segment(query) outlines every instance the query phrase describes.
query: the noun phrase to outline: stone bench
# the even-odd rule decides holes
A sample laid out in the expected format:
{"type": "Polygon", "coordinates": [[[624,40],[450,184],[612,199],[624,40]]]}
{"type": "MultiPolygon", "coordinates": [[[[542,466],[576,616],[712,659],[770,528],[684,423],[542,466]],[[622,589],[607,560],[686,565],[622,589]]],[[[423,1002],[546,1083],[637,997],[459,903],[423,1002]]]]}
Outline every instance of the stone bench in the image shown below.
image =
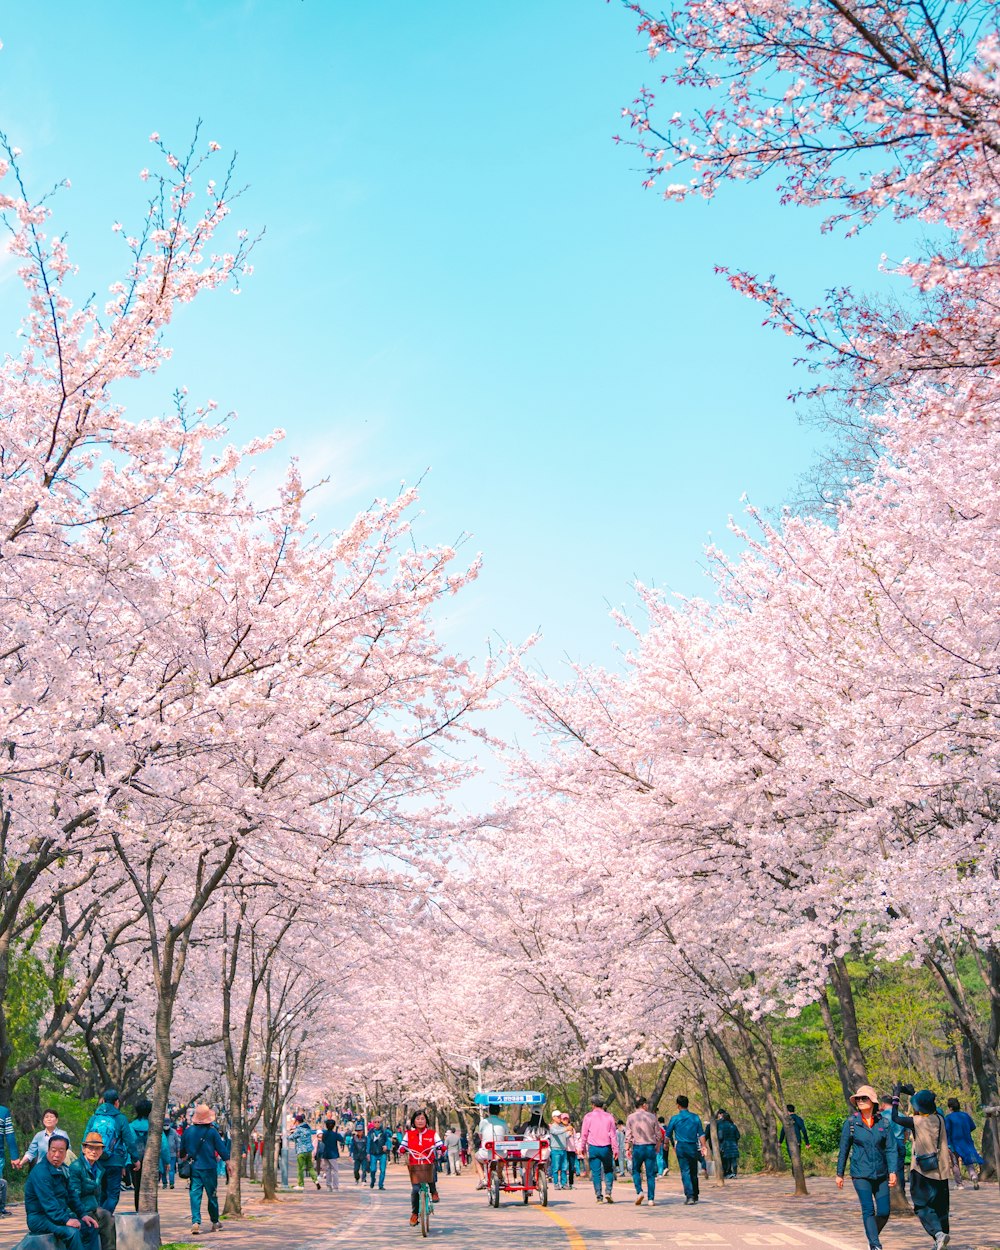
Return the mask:
{"type": "Polygon", "coordinates": [[[53,1236],[45,1234],[33,1234],[29,1233],[13,1247],[13,1250],[59,1250],[59,1245],[53,1236]]]}
{"type": "Polygon", "coordinates": [[[161,1242],[159,1213],[115,1213],[115,1220],[118,1250],[159,1250],[161,1242]]]}

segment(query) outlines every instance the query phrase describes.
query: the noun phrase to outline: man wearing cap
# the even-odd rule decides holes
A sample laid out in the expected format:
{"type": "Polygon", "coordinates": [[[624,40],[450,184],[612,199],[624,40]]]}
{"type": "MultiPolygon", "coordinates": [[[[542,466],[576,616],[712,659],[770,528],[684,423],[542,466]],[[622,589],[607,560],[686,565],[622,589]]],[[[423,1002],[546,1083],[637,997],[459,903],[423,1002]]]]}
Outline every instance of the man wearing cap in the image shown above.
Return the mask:
{"type": "Polygon", "coordinates": [[[140,1154],[134,1133],[125,1115],[121,1110],[118,1091],[112,1087],[104,1091],[101,1102],[87,1121],[84,1136],[96,1131],[102,1139],[103,1151],[101,1159],[102,1177],[102,1208],[113,1214],[119,1200],[124,1169],[139,1160],[140,1154]]]}
{"type": "Polygon", "coordinates": [[[45,1158],[39,1161],[32,1170],[25,1185],[24,1196],[27,1224],[29,1233],[52,1236],[65,1250],[96,1250],[98,1244],[97,1221],[93,1216],[84,1213],[74,1197],[69,1182],[65,1161],[69,1140],[67,1135],[56,1129],[50,1137],[45,1158]]]}
{"type": "Polygon", "coordinates": [[[86,1135],[82,1144],[82,1157],[76,1159],[68,1166],[67,1171],[70,1191],[78,1209],[85,1215],[96,1219],[102,1250],[117,1250],[115,1216],[99,1205],[102,1181],[101,1157],[103,1153],[103,1141],[99,1133],[93,1131],[86,1135]]]}
{"type": "Polygon", "coordinates": [[[898,1168],[896,1140],[890,1124],[879,1115],[877,1091],[872,1087],[864,1084],[849,1100],[854,1110],[842,1127],[838,1160],[836,1171],[838,1188],[843,1189],[845,1168],[850,1155],[850,1176],[859,1200],[863,1222],[870,1250],[881,1250],[880,1234],[890,1215],[890,1187],[895,1187],[898,1168]]]}
{"type": "Polygon", "coordinates": [[[604,1108],[604,1099],[596,1093],[591,1099],[592,1109],[584,1116],[581,1127],[579,1154],[587,1157],[597,1201],[613,1203],[614,1164],[618,1156],[617,1122],[604,1108]],[[602,1195],[602,1176],[604,1183],[605,1191],[602,1195]]]}

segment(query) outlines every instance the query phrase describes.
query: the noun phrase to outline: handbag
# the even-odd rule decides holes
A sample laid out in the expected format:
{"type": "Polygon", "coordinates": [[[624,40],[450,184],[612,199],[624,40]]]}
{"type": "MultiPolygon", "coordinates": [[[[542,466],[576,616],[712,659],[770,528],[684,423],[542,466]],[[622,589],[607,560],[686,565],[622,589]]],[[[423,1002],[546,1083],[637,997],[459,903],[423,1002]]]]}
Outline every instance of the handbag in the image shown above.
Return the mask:
{"type": "Polygon", "coordinates": [[[917,1155],[915,1159],[918,1170],[925,1173],[930,1172],[937,1171],[939,1164],[938,1154],[936,1151],[932,1153],[917,1155]]]}

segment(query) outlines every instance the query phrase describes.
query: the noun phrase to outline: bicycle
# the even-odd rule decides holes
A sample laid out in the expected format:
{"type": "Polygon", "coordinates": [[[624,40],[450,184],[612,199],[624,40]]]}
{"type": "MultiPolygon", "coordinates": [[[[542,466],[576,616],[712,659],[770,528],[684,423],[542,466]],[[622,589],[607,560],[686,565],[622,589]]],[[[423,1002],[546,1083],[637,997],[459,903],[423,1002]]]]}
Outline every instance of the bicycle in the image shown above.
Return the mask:
{"type": "Polygon", "coordinates": [[[430,1185],[426,1182],[421,1182],[419,1188],[418,1212],[421,1235],[425,1238],[429,1236],[430,1224],[430,1217],[434,1209],[434,1205],[431,1196],[430,1185]]]}

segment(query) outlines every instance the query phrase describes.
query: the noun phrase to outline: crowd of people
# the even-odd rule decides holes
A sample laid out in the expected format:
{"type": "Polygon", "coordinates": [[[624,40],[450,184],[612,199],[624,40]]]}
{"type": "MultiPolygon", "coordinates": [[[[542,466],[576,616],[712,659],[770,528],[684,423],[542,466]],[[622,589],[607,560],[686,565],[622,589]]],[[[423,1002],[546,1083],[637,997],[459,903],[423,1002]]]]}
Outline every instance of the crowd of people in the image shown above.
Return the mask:
{"type": "MultiPolygon", "coordinates": [[[[341,1160],[348,1162],[355,1184],[384,1190],[389,1163],[406,1165],[411,1185],[411,1222],[416,1224],[420,1186],[427,1185],[435,1202],[440,1200],[437,1181],[441,1173],[455,1175],[475,1163],[479,1189],[487,1188],[501,1142],[537,1139],[539,1160],[555,1190],[572,1190],[582,1177],[590,1181],[597,1203],[614,1203],[614,1180],[631,1176],[637,1206],[655,1206],[657,1178],[669,1174],[672,1148],[687,1206],[700,1200],[700,1177],[717,1158],[727,1180],[738,1176],[741,1131],[723,1108],[703,1122],[682,1093],[670,1118],[654,1115],[641,1095],[624,1121],[611,1115],[598,1094],[576,1129],[571,1114],[553,1108],[548,1121],[537,1110],[512,1130],[498,1105],[488,1105],[471,1135],[462,1121],[439,1134],[425,1110],[414,1111],[407,1125],[392,1127],[379,1115],[366,1116],[327,1107],[310,1117],[298,1110],[286,1126],[287,1144],[297,1163],[291,1187],[301,1189],[309,1182],[332,1193],[341,1189],[341,1160]]],[[[939,1112],[933,1092],[900,1085],[880,1098],[872,1086],[862,1086],[851,1098],[852,1112],[843,1123],[836,1172],[841,1190],[848,1172],[859,1201],[869,1250],[882,1250],[880,1236],[890,1216],[890,1189],[909,1190],[914,1212],[938,1249],[947,1247],[950,1236],[949,1177],[959,1189],[969,1180],[976,1190],[984,1162],[974,1143],[975,1120],[951,1097],[946,1115],[939,1112]],[[900,1109],[901,1094],[909,1095],[909,1114],[900,1109]]],[[[68,1250],[116,1250],[115,1212],[124,1190],[133,1190],[136,1211],[149,1130],[150,1100],[136,1099],[131,1120],[122,1110],[117,1090],[109,1088],[85,1125],[78,1157],[53,1108],[43,1111],[42,1126],[20,1155],[9,1109],[0,1106],[0,1173],[5,1156],[17,1170],[31,1168],[25,1187],[25,1207],[29,1232],[50,1235],[68,1250]]],[[[218,1195],[219,1178],[229,1175],[230,1139],[211,1107],[169,1107],[160,1142],[158,1184],[173,1189],[178,1177],[189,1182],[192,1236],[200,1233],[203,1201],[213,1232],[221,1229],[218,1195]]],[[[246,1145],[246,1171],[254,1176],[262,1159],[263,1139],[255,1131],[246,1145]]],[[[789,1103],[788,1118],[800,1147],[810,1145],[806,1123],[789,1103]]],[[[7,1185],[0,1175],[0,1216],[7,1216],[7,1185]]]]}
{"type": "MultiPolygon", "coordinates": [[[[143,1162],[150,1128],[151,1101],[143,1097],[136,1100],[131,1121],[122,1109],[117,1089],[108,1088],[84,1128],[78,1156],[67,1132],[59,1126],[59,1113],[50,1107],[43,1112],[42,1125],[23,1154],[19,1154],[9,1110],[0,1106],[0,1131],[3,1137],[0,1165],[6,1155],[16,1170],[30,1168],[24,1191],[25,1214],[29,1233],[52,1236],[64,1250],[117,1250],[115,1215],[123,1190],[133,1192],[134,1208],[138,1211],[143,1162]]],[[[230,1152],[228,1136],[215,1127],[215,1113],[203,1103],[192,1108],[170,1108],[161,1135],[157,1184],[173,1189],[178,1175],[189,1181],[193,1236],[201,1232],[201,1202],[205,1198],[212,1230],[222,1229],[217,1194],[219,1177],[226,1174],[230,1152]]],[[[0,1184],[0,1215],[7,1216],[7,1183],[0,1184]]]]}

